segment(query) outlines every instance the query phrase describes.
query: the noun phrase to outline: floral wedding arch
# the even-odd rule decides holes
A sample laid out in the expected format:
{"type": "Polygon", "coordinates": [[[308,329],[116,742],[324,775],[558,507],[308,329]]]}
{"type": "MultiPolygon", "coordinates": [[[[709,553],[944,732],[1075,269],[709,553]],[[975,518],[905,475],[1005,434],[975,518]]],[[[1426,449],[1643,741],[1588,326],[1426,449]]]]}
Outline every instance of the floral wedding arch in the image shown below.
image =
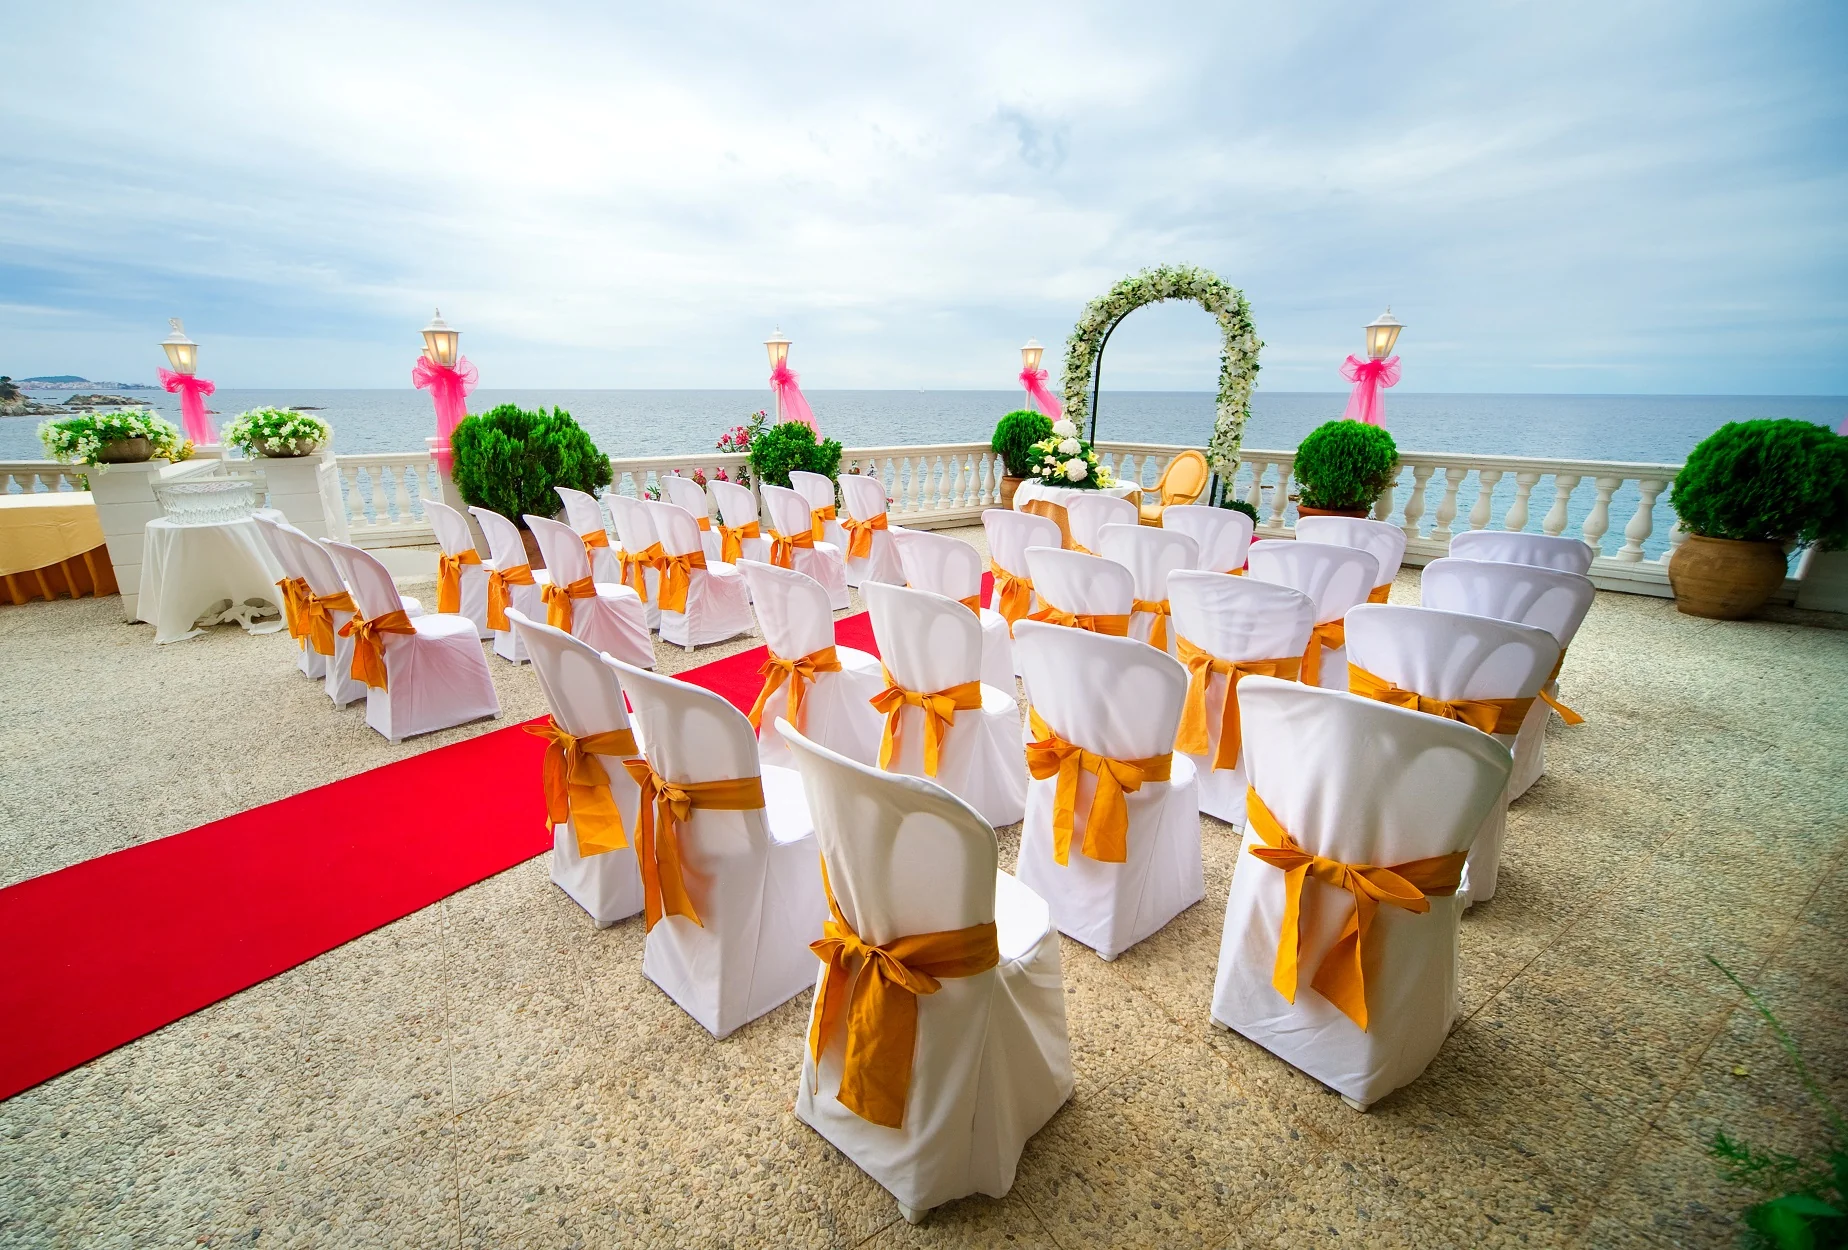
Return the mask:
{"type": "Polygon", "coordinates": [[[1263,344],[1255,336],[1248,304],[1242,293],[1211,271],[1192,266],[1161,266],[1129,276],[1087,306],[1068,339],[1063,379],[1065,415],[1083,429],[1092,405],[1091,381],[1105,341],[1124,317],[1142,305],[1176,299],[1193,300],[1214,316],[1222,331],[1223,345],[1214,431],[1206,452],[1211,468],[1228,482],[1237,466],[1243,430],[1249,417],[1251,392],[1259,369],[1258,354],[1263,344]]]}

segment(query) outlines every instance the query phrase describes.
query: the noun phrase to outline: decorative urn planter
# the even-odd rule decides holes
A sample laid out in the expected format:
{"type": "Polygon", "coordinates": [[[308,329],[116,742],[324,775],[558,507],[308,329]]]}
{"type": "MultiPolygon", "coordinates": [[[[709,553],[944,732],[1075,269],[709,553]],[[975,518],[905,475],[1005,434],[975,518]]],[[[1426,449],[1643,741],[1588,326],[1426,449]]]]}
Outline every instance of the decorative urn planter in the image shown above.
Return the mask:
{"type": "Polygon", "coordinates": [[[258,439],[253,441],[252,449],[257,456],[265,458],[297,458],[312,455],[320,450],[321,444],[318,439],[298,438],[277,440],[258,439]]]}
{"type": "Polygon", "coordinates": [[[1000,506],[1004,509],[1012,509],[1016,493],[1020,485],[1027,480],[1024,476],[1003,475],[1000,481],[1000,506]]]}
{"type": "Polygon", "coordinates": [[[1690,533],[1676,550],[1669,564],[1669,578],[1679,612],[1711,619],[1738,619],[1758,610],[1785,579],[1786,556],[1781,542],[1712,538],[1690,533]]]}
{"type": "Polygon", "coordinates": [[[145,437],[134,437],[115,441],[103,445],[98,449],[96,458],[99,463],[130,463],[145,462],[153,458],[153,448],[151,440],[145,437]]]}
{"type": "Polygon", "coordinates": [[[1299,502],[1297,506],[1297,512],[1299,516],[1332,516],[1365,519],[1371,511],[1367,507],[1340,509],[1330,509],[1313,507],[1299,502]]]}

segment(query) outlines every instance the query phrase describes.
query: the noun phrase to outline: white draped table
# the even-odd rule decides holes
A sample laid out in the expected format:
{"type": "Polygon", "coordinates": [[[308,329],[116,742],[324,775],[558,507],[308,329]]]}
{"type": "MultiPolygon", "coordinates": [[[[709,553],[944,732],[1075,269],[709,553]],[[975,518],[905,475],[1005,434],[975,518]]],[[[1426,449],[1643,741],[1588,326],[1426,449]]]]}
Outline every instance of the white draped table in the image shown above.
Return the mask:
{"type": "Polygon", "coordinates": [[[1022,482],[1015,494],[1013,506],[1014,510],[1024,510],[1026,504],[1040,498],[1063,508],[1074,496],[1104,494],[1132,500],[1141,493],[1141,488],[1135,483],[1120,483],[1115,486],[1099,490],[1083,490],[1046,484],[1036,480],[1022,482]]]}
{"type": "Polygon", "coordinates": [[[275,585],[284,575],[252,519],[210,524],[178,524],[163,517],[147,522],[137,619],[155,625],[157,645],[199,637],[203,626],[236,620],[252,633],[270,633],[284,626],[280,620],[258,626],[256,618],[280,615],[280,594],[275,585]]]}

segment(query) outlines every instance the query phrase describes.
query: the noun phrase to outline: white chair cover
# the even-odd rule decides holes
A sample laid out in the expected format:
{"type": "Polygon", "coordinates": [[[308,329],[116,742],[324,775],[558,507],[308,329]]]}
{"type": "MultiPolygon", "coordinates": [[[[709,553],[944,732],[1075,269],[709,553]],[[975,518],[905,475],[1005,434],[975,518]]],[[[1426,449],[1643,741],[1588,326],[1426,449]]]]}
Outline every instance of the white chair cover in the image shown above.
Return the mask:
{"type": "MultiPolygon", "coordinates": [[[[1009,509],[991,508],[983,511],[982,520],[992,563],[1014,576],[1032,580],[1026,557],[1027,549],[1035,546],[1059,549],[1063,543],[1057,524],[1049,518],[1009,509]]],[[[1036,592],[1029,606],[1030,610],[1039,606],[1036,592]]]]}
{"type": "MultiPolygon", "coordinates": [[[[317,595],[335,594],[348,589],[344,577],[325,548],[302,531],[284,525],[278,527],[277,536],[294,547],[298,563],[312,592],[317,595]]],[[[365,697],[367,688],[364,682],[351,675],[353,639],[339,635],[339,630],[353,615],[347,612],[333,611],[330,616],[334,633],[334,655],[324,658],[324,689],[337,709],[365,697]]],[[[414,616],[421,614],[410,611],[412,600],[401,596],[407,612],[414,616]]]]}
{"type": "Polygon", "coordinates": [[[995,923],[1000,964],[970,977],[942,977],[936,992],[917,996],[917,1040],[902,1129],[869,1124],[839,1102],[845,1032],[825,1040],[818,1072],[803,1038],[804,1064],[795,1113],[915,1213],[976,1192],[999,1198],[1010,1190],[1024,1144],[1071,1095],[1074,1088],[1057,936],[1044,901],[998,867],[995,834],[968,805],[926,780],[882,773],[811,743],[783,721],[779,726],[790,742],[801,770],[828,878],[844,920],[866,943],[881,944],[903,937],[995,923]]]}
{"type": "MultiPolygon", "coordinates": [[[[924,530],[903,529],[893,534],[908,586],[960,601],[973,598],[979,603],[983,570],[979,553],[970,544],[949,536],[924,530]]],[[[1009,623],[992,608],[977,608],[982,631],[981,681],[1005,692],[1013,692],[1015,676],[1009,623]]]]}
{"type": "MultiPolygon", "coordinates": [[[[268,510],[260,510],[251,517],[265,545],[290,581],[306,580],[302,562],[291,539],[279,532],[279,526],[287,523],[278,513],[274,517],[265,514],[268,510]]],[[[303,645],[299,652],[296,667],[306,677],[316,680],[325,680],[328,658],[309,645],[303,645]]]]}
{"type": "MultiPolygon", "coordinates": [[[[571,635],[589,644],[594,649],[640,667],[654,668],[655,659],[645,615],[638,595],[630,586],[594,581],[596,597],[572,601],[571,635]]],[[[553,584],[565,587],[591,575],[591,563],[580,534],[567,524],[529,515],[524,518],[540,548],[553,584]]]]}
{"type": "Polygon", "coordinates": [[[720,535],[713,529],[707,492],[697,483],[676,473],[667,473],[659,478],[665,489],[663,501],[676,505],[694,517],[697,527],[702,520],[706,526],[700,529],[701,546],[709,563],[721,560],[720,535]]]}
{"type": "MultiPolygon", "coordinates": [[[[604,498],[617,533],[616,543],[622,550],[637,556],[651,548],[657,541],[654,525],[648,513],[647,502],[610,491],[604,498]]],[[[660,574],[657,568],[645,568],[643,579],[647,592],[643,597],[645,616],[650,629],[658,631],[660,626],[658,602],[660,574]]],[[[620,578],[620,556],[614,557],[620,578]]]]}
{"type": "Polygon", "coordinates": [[[646,937],[642,972],[710,1033],[720,1038],[802,992],[814,983],[815,957],[807,946],[821,937],[827,914],[816,845],[799,775],[791,769],[759,766],[756,739],[744,715],[718,695],[672,677],[659,676],[605,657],[619,677],[650,766],[668,782],[685,783],[743,778],[761,773],[766,807],[755,812],[695,808],[680,826],[679,845],[684,882],[701,924],[676,915],[663,916],[646,937]]]}
{"type": "MultiPolygon", "coordinates": [[[[1128,568],[1132,575],[1134,599],[1146,602],[1161,602],[1168,600],[1168,579],[1171,572],[1196,569],[1199,558],[1199,548],[1192,538],[1177,531],[1145,526],[1110,524],[1098,530],[1099,556],[1128,568]]],[[[1145,642],[1150,642],[1157,615],[1147,611],[1133,611],[1129,636],[1145,642]]],[[[1176,651],[1173,628],[1164,628],[1166,650],[1172,656],[1176,651]]]]}
{"type": "MultiPolygon", "coordinates": [[[[1500,743],[1466,726],[1354,696],[1259,676],[1241,680],[1239,692],[1247,768],[1252,784],[1282,827],[1307,851],[1345,863],[1393,866],[1466,849],[1508,778],[1509,756],[1500,743]]],[[[1303,885],[1298,989],[1293,1005],[1271,983],[1285,904],[1284,873],[1249,854],[1262,841],[1248,824],[1227,904],[1211,1016],[1364,1107],[1417,1077],[1438,1052],[1455,1018],[1460,898],[1431,896],[1426,914],[1382,904],[1373,919],[1364,967],[1369,1029],[1365,1032],[1310,986],[1321,961],[1352,913],[1351,895],[1312,877],[1303,885]]]]}
{"type": "MultiPolygon", "coordinates": [[[[434,499],[424,499],[425,515],[432,525],[438,545],[444,554],[453,555],[478,551],[467,518],[461,513],[434,499]]],[[[491,639],[493,635],[487,624],[487,566],[483,564],[465,564],[460,567],[460,614],[470,620],[476,627],[478,639],[491,639]]]]}
{"type": "MultiPolygon", "coordinates": [[[[872,532],[871,555],[847,560],[847,580],[850,585],[858,586],[869,580],[900,585],[905,584],[905,574],[894,543],[894,529],[872,532]]],[[[856,521],[867,521],[887,512],[885,483],[870,475],[844,474],[839,479],[844,515],[856,521]]],[[[844,539],[841,549],[844,555],[849,551],[849,540],[844,539]]]]}
{"type": "Polygon", "coordinates": [[[847,549],[847,535],[838,518],[839,510],[836,500],[836,482],[825,475],[801,470],[791,470],[789,476],[792,488],[804,497],[812,510],[835,507],[837,519],[825,520],[820,540],[836,544],[844,554],[847,549]]]}
{"type": "MultiPolygon", "coordinates": [[[[871,581],[861,585],[883,665],[897,684],[910,691],[936,692],[981,678],[981,626],[961,603],[922,591],[871,581]]],[[[933,780],[975,808],[993,826],[1017,823],[1025,812],[1027,785],[1019,708],[1014,694],[982,683],[982,708],[958,711],[943,736],[938,771],[933,780]]],[[[920,707],[906,706],[901,714],[899,743],[887,771],[913,776],[924,776],[925,713],[920,707]]]]}
{"type": "MultiPolygon", "coordinates": [[[[481,645],[471,622],[459,615],[431,614],[411,618],[415,633],[380,635],[388,688],[367,687],[367,724],[396,744],[402,739],[501,714],[499,704],[481,645]]],[[[357,547],[330,541],[323,544],[347,584],[360,614],[369,619],[405,608],[388,571],[373,556],[357,547]]]]}
{"type": "MultiPolygon", "coordinates": [[[[1175,753],[1169,782],[1146,782],[1124,797],[1128,811],[1127,858],[1122,864],[1093,861],[1080,850],[1097,781],[1090,772],[1080,772],[1071,849],[1063,866],[1054,859],[1053,814],[1057,777],[1031,780],[1017,868],[1021,881],[1046,899],[1058,929],[1110,961],[1204,897],[1197,778],[1190,757],[1175,753]]],[[[1142,759],[1172,753],[1188,680],[1177,661],[1135,640],[1023,621],[1015,631],[1029,702],[1055,734],[1082,749],[1114,759],[1142,759]],[[1123,688],[1135,692],[1133,700],[1121,697],[1123,688]]]]}
{"type": "MultiPolygon", "coordinates": [[[[581,537],[588,537],[595,533],[602,533],[606,540],[611,540],[610,528],[602,505],[596,496],[570,488],[553,487],[563,502],[566,522],[581,537]]],[[[599,582],[621,583],[622,579],[620,563],[612,546],[598,546],[589,549],[594,577],[599,582]]]]}
{"type": "MultiPolygon", "coordinates": [[[[739,528],[757,521],[762,529],[756,497],[752,491],[733,482],[715,480],[708,483],[708,491],[719,513],[720,520],[726,527],[739,528]]],[[[741,537],[741,559],[768,563],[771,550],[771,539],[765,534],[758,537],[741,537]]]]}
{"type": "MultiPolygon", "coordinates": [[[[796,659],[833,645],[842,671],[818,673],[806,689],[802,708],[803,728],[811,740],[869,765],[876,762],[883,720],[869,702],[885,686],[878,657],[858,649],[836,645],[834,620],[825,589],[804,574],[748,559],[737,564],[751,591],[753,608],[768,650],[781,658],[796,659]]],[[[787,717],[788,697],[784,689],[774,693],[763,714],[759,732],[760,752],[764,762],[793,767],[786,742],[774,729],[777,717],[787,717]]]]}
{"type": "Polygon", "coordinates": [[[1238,510],[1200,505],[1169,505],[1162,510],[1161,528],[1181,533],[1193,538],[1199,549],[1197,569],[1210,572],[1228,573],[1244,568],[1254,529],[1253,520],[1238,510]]]}
{"type": "MultiPolygon", "coordinates": [[[[472,506],[468,509],[476,519],[490,547],[490,557],[485,563],[488,570],[501,570],[531,564],[518,528],[510,519],[482,507],[472,506]]],[[[544,620],[545,613],[540,586],[551,579],[545,568],[530,568],[535,584],[510,586],[510,604],[530,619],[544,620]]],[[[515,663],[524,663],[528,659],[519,637],[510,629],[493,631],[495,655],[515,663]]]]}
{"type": "MultiPolygon", "coordinates": [[[[1428,564],[1421,577],[1421,604],[1446,611],[1463,612],[1545,629],[1566,650],[1595,600],[1596,589],[1585,575],[1532,565],[1471,560],[1448,556],[1428,564]]],[[[1509,798],[1517,798],[1544,774],[1545,732],[1551,709],[1542,701],[1533,707],[1517,738],[1509,798]]],[[[1558,697],[1557,680],[1547,683],[1546,693],[1558,697]]]]}
{"type": "MultiPolygon", "coordinates": [[[[1255,542],[1250,549],[1248,576],[1303,591],[1316,601],[1316,624],[1341,621],[1350,608],[1366,601],[1373,586],[1378,584],[1378,563],[1370,553],[1347,547],[1293,540],[1272,540],[1255,542]]],[[[1318,685],[1345,691],[1347,682],[1345,649],[1321,649],[1318,685]]]]}
{"type": "MultiPolygon", "coordinates": [[[[722,641],[750,631],[753,623],[747,589],[741,575],[733,565],[708,559],[705,569],[692,568],[684,612],[660,610],[660,635],[663,641],[680,645],[690,651],[697,646],[722,641]]],[[[655,502],[645,504],[655,534],[667,555],[703,552],[702,536],[693,517],[677,505],[655,502]]]]}
{"type": "MultiPolygon", "coordinates": [[[[828,593],[831,611],[845,610],[850,604],[848,593],[849,580],[844,558],[845,549],[827,541],[818,541],[812,549],[794,548],[792,556],[793,569],[819,582],[828,593]]],[[[803,532],[812,532],[812,516],[807,500],[797,492],[765,483],[760,489],[768,517],[765,535],[772,538],[779,533],[793,537],[803,532]]]]}
{"type": "Polygon", "coordinates": [[[1083,615],[1130,615],[1135,596],[1133,575],[1122,565],[1098,556],[1052,547],[1032,547],[1025,552],[1026,563],[1035,587],[1036,598],[1040,607],[1053,607],[1065,612],[1083,615]]]}
{"type": "MultiPolygon", "coordinates": [[[[1193,571],[1178,571],[1170,575],[1169,590],[1177,633],[1218,658],[1232,661],[1282,659],[1302,656],[1315,620],[1315,601],[1301,591],[1249,577],[1193,571]]],[[[1245,776],[1241,760],[1236,768],[1214,770],[1213,763],[1219,746],[1228,687],[1227,677],[1216,673],[1209,676],[1205,701],[1210,750],[1204,755],[1190,755],[1200,776],[1200,810],[1240,828],[1245,824],[1245,776]]],[[[1241,742],[1248,738],[1250,727],[1241,725],[1241,742]]]]}
{"type": "MultiPolygon", "coordinates": [[[[1546,630],[1473,615],[1418,607],[1370,604],[1357,606],[1347,617],[1349,661],[1404,689],[1440,700],[1535,698],[1557,661],[1560,646],[1546,630]]],[[[1504,788],[1472,843],[1460,892],[1467,905],[1491,899],[1496,889],[1509,795],[1504,788]]],[[[1518,735],[1511,733],[1494,735],[1512,753],[1518,735]]]]}
{"type": "Polygon", "coordinates": [[[1486,530],[1473,530],[1456,534],[1450,542],[1449,557],[1488,562],[1523,564],[1586,575],[1597,551],[1581,539],[1520,532],[1486,530]]]}
{"type": "MultiPolygon", "coordinates": [[[[508,616],[516,632],[523,633],[526,650],[554,721],[565,732],[578,737],[632,728],[618,680],[591,645],[510,609],[508,616]]],[[[555,829],[550,871],[552,881],[589,914],[599,929],[643,911],[644,897],[631,831],[636,827],[638,787],[621,762],[628,757],[599,755],[594,758],[603,766],[629,845],[586,857],[580,855],[574,822],[568,821],[555,829]]]]}
{"type": "Polygon", "coordinates": [[[1400,570],[1406,548],[1407,536],[1401,527],[1373,519],[1332,516],[1299,517],[1295,527],[1296,541],[1356,548],[1373,555],[1378,565],[1376,587],[1390,587],[1400,570]]]}
{"type": "Polygon", "coordinates": [[[1107,524],[1137,525],[1140,515],[1137,505],[1124,498],[1096,491],[1074,493],[1065,504],[1072,541],[1085,552],[1101,555],[1099,530],[1107,524]]]}

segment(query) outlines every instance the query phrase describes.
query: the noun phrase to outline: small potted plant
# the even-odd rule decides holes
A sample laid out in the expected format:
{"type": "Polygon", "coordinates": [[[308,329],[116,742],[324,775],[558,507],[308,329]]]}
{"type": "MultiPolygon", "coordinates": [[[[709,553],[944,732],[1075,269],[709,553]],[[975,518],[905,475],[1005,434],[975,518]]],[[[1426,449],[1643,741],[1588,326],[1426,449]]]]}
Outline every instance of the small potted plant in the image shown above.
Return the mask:
{"type": "Polygon", "coordinates": [[[790,470],[808,471],[832,478],[838,478],[843,445],[836,439],[817,440],[815,431],[805,423],[791,421],[767,428],[750,439],[748,450],[750,467],[759,483],[790,487],[790,470]]]}
{"type": "Polygon", "coordinates": [[[1729,423],[1706,438],[1692,452],[1673,483],[1670,500],[1687,535],[1670,560],[1669,577],[1680,612],[1713,619],[1736,619],[1757,610],[1784,581],[1788,547],[1819,543],[1826,549],[1848,546],[1848,438],[1808,421],[1771,419],[1729,423]]]}
{"type": "Polygon", "coordinates": [[[1045,485],[1082,490],[1107,489],[1115,484],[1108,468],[1103,465],[1090,444],[1079,438],[1077,426],[1067,418],[1052,423],[1050,435],[1031,446],[1032,474],[1045,485]]]}
{"type": "Polygon", "coordinates": [[[1004,469],[1000,491],[1000,507],[1012,508],[1016,490],[1027,477],[1035,475],[1039,460],[1034,450],[1035,445],[1051,437],[1054,425],[1051,419],[1035,411],[1023,409],[1008,413],[998,422],[991,439],[991,451],[1002,458],[1004,469]]]}
{"type": "Polygon", "coordinates": [[[1339,419],[1321,425],[1304,438],[1297,449],[1293,471],[1299,490],[1297,513],[1303,516],[1335,515],[1365,518],[1375,501],[1396,479],[1399,467],[1396,443],[1384,428],[1353,420],[1339,419]]]}
{"type": "Polygon", "coordinates": [[[524,515],[552,517],[561,512],[561,501],[554,488],[562,486],[593,494],[613,480],[609,460],[566,409],[528,411],[507,403],[483,413],[470,415],[457,425],[451,437],[453,457],[452,478],[465,503],[495,511],[520,527],[531,566],[542,567],[536,542],[525,528],[524,515]]]}
{"type": "Polygon", "coordinates": [[[326,422],[317,417],[287,409],[265,408],[242,412],[223,432],[222,441],[243,450],[248,457],[293,458],[311,455],[319,451],[331,441],[332,431],[326,422]]]}
{"type": "Polygon", "coordinates": [[[147,410],[124,410],[105,413],[89,413],[46,421],[38,427],[39,437],[48,454],[61,462],[93,465],[144,462],[159,456],[177,462],[190,456],[191,446],[173,424],[147,410]]]}
{"type": "MultiPolygon", "coordinates": [[[[747,423],[735,426],[722,433],[715,442],[715,449],[732,454],[748,454],[754,439],[762,433],[767,421],[767,412],[758,409],[749,419],[747,423]]],[[[748,466],[739,466],[736,470],[735,483],[750,489],[751,479],[748,466]]],[[[722,468],[717,474],[718,480],[728,480],[722,468]]]]}

